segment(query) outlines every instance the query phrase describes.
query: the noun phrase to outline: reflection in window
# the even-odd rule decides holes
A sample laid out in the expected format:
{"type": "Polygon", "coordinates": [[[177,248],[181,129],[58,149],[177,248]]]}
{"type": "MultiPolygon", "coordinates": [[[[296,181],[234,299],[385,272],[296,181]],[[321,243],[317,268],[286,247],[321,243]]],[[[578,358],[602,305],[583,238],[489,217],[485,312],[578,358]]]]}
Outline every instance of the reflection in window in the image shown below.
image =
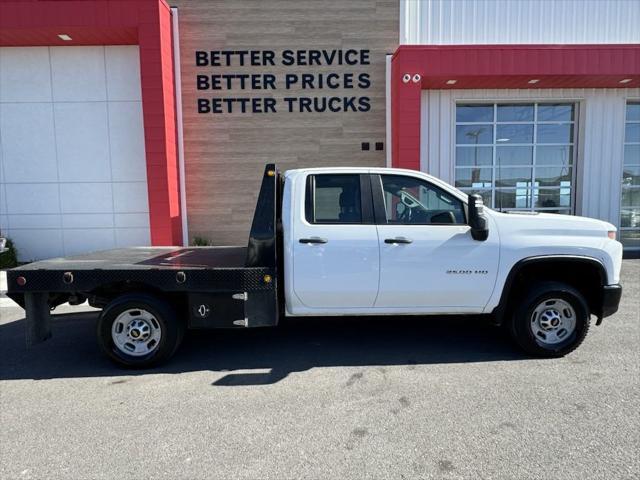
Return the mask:
{"type": "Polygon", "coordinates": [[[472,188],[487,188],[492,186],[492,176],[493,172],[491,168],[470,168],[468,169],[460,169],[455,185],[459,188],[471,187],[472,188]]]}
{"type": "Polygon", "coordinates": [[[540,122],[570,122],[574,121],[574,113],[575,109],[573,104],[539,104],[537,107],[537,120],[540,122]]]}
{"type": "Polygon", "coordinates": [[[534,122],[534,105],[527,104],[523,105],[515,104],[499,104],[497,107],[497,122],[534,122]]]}
{"type": "Polygon", "coordinates": [[[573,147],[565,145],[551,146],[546,146],[538,145],[536,148],[536,160],[538,165],[559,166],[568,166],[572,163],[573,155],[573,147]]]}
{"type": "Polygon", "coordinates": [[[498,167],[497,171],[496,184],[497,187],[531,187],[532,169],[530,168],[498,167]]]}
{"type": "Polygon", "coordinates": [[[491,166],[493,163],[493,149],[490,145],[489,147],[458,147],[456,150],[457,165],[462,166],[475,166],[486,165],[491,166]]]}
{"type": "Polygon", "coordinates": [[[509,146],[496,146],[496,161],[498,165],[533,165],[533,147],[519,146],[515,147],[509,146]]]}
{"type": "MultiPolygon", "coordinates": [[[[455,186],[469,193],[480,194],[486,204],[500,210],[538,210],[563,213],[573,213],[573,176],[576,108],[574,103],[511,103],[507,104],[459,104],[456,109],[456,149],[455,186]]],[[[632,169],[626,169],[628,181],[634,182],[640,175],[632,169]]]]}
{"type": "Polygon", "coordinates": [[[568,144],[572,143],[573,133],[573,124],[539,124],[537,130],[537,143],[544,144],[568,144]]]}
{"type": "Polygon", "coordinates": [[[456,111],[456,123],[471,122],[476,123],[489,122],[493,122],[494,116],[494,112],[493,105],[481,104],[476,105],[459,105],[456,111]]]}
{"type": "Polygon", "coordinates": [[[522,144],[531,144],[533,140],[533,130],[534,132],[533,124],[497,124],[497,135],[496,142],[503,144],[511,143],[522,144]]]}
{"type": "Polygon", "coordinates": [[[493,125],[459,125],[456,132],[457,144],[464,144],[477,145],[482,144],[493,144],[493,125]]]}

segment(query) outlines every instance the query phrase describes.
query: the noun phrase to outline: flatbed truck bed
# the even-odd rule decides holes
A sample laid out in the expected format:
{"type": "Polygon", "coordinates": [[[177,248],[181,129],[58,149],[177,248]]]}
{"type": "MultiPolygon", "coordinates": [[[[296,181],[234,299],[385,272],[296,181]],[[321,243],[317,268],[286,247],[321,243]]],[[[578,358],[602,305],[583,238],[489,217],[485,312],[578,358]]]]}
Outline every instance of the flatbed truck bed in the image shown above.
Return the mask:
{"type": "Polygon", "coordinates": [[[239,246],[227,247],[132,247],[93,252],[85,254],[37,261],[15,268],[14,271],[54,270],[122,270],[191,269],[244,268],[247,248],[239,246]]]}
{"type": "Polygon", "coordinates": [[[273,326],[278,323],[279,312],[277,296],[276,221],[278,179],[274,165],[267,165],[262,184],[247,246],[216,247],[143,247],[123,248],[34,262],[8,271],[8,281],[11,286],[8,295],[26,310],[27,344],[32,345],[48,339],[51,334],[51,310],[63,303],[80,304],[87,300],[92,305],[102,308],[115,298],[129,292],[142,292],[170,298],[173,303],[182,303],[189,311],[187,328],[221,328],[273,326]]]}

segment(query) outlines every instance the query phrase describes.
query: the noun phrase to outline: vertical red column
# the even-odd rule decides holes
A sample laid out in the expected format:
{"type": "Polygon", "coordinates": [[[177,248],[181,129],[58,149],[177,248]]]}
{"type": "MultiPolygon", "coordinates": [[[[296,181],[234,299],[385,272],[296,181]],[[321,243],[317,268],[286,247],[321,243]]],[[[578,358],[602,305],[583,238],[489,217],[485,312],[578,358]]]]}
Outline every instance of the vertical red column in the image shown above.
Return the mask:
{"type": "Polygon", "coordinates": [[[151,238],[152,245],[182,245],[182,238],[180,212],[179,177],[176,137],[174,80],[172,46],[171,15],[169,6],[161,0],[152,2],[140,2],[138,34],[139,38],[143,113],[144,123],[151,238]]]}
{"type": "Polygon", "coordinates": [[[421,80],[414,81],[414,77],[419,71],[410,64],[402,61],[395,55],[392,60],[391,75],[392,105],[392,167],[420,170],[420,134],[421,112],[421,80]],[[409,75],[409,80],[405,81],[405,75],[409,75]]]}

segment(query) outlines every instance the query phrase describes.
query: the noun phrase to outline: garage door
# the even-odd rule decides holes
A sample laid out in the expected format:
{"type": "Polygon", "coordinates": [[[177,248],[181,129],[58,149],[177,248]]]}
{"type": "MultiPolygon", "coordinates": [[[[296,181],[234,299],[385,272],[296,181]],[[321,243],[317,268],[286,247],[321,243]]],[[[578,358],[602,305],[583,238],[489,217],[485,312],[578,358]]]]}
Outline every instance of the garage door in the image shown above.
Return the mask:
{"type": "Polygon", "coordinates": [[[149,221],[138,46],[108,46],[98,47],[0,47],[0,230],[14,240],[23,261],[125,246],[150,244],[149,221]]]}

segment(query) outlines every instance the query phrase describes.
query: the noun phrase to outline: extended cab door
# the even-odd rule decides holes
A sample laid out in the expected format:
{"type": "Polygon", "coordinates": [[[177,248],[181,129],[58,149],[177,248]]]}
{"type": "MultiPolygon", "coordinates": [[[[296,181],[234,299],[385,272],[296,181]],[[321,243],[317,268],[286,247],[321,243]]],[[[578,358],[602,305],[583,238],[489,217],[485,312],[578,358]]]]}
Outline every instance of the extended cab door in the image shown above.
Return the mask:
{"type": "Polygon", "coordinates": [[[304,187],[304,193],[296,191],[294,203],[295,209],[291,239],[286,242],[293,251],[288,257],[293,262],[293,268],[288,271],[287,292],[293,291],[295,298],[287,298],[288,307],[291,313],[308,313],[304,309],[313,309],[316,313],[331,312],[333,308],[344,312],[349,308],[372,308],[378,291],[379,267],[379,252],[377,230],[374,222],[370,180],[368,174],[334,173],[308,174],[304,183],[299,178],[296,185],[304,187]]]}
{"type": "Polygon", "coordinates": [[[486,241],[477,241],[472,238],[466,219],[466,210],[463,202],[457,197],[425,179],[403,175],[371,175],[380,246],[381,267],[379,292],[375,307],[401,311],[408,308],[417,313],[456,313],[481,312],[492,293],[497,273],[499,253],[499,242],[496,229],[490,230],[489,237],[486,241]]]}

